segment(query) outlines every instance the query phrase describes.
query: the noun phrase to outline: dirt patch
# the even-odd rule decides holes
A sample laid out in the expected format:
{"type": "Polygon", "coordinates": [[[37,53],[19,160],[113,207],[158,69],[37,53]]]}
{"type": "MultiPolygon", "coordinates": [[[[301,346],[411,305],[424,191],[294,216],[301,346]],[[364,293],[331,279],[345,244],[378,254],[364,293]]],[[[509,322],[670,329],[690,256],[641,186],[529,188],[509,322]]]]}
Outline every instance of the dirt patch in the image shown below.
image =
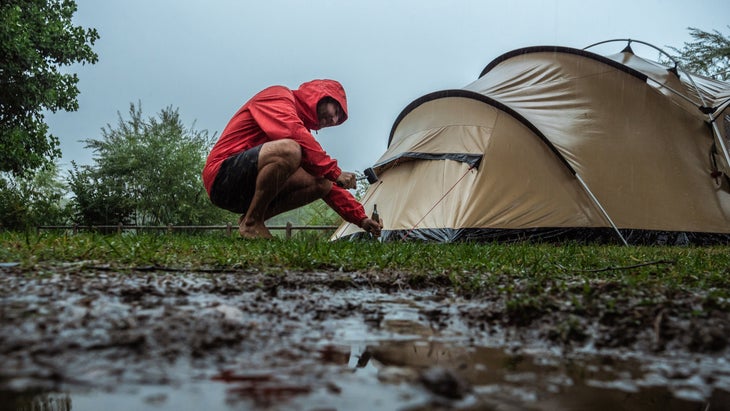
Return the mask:
{"type": "MultiPolygon", "coordinates": [[[[707,306],[707,297],[690,293],[628,295],[619,289],[593,287],[589,293],[566,289],[558,293],[521,290],[517,284],[507,293],[500,291],[464,296],[440,284],[397,273],[291,272],[264,274],[257,272],[167,272],[157,268],[118,269],[85,263],[42,267],[24,271],[16,267],[0,267],[0,390],[17,404],[21,397],[71,392],[78,410],[87,392],[119,392],[120,388],[137,387],[145,403],[172,409],[179,388],[190,384],[223,390],[220,410],[244,404],[266,407],[286,403],[288,407],[308,409],[322,404],[331,408],[479,408],[489,406],[543,409],[546,405],[588,405],[600,393],[620,392],[617,398],[632,394],[636,401],[648,401],[646,394],[671,398],[670,406],[713,404],[712,410],[723,409],[730,387],[729,352],[730,314],[707,306]],[[150,393],[139,387],[168,387],[160,393],[150,393]],[[348,400],[361,399],[355,407],[348,400]]],[[[605,398],[604,405],[616,404],[605,398]]]]}

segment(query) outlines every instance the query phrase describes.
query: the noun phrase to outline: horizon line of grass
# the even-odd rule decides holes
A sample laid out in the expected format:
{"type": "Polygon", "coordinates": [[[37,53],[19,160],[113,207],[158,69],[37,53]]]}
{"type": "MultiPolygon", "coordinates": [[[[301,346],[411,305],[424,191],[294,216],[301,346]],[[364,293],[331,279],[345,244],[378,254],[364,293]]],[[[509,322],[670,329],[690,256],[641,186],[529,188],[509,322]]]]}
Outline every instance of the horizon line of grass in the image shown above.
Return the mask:
{"type": "Polygon", "coordinates": [[[719,289],[730,297],[730,246],[639,246],[563,244],[435,243],[412,242],[344,241],[330,242],[315,236],[302,236],[287,240],[247,240],[219,235],[161,234],[116,234],[82,233],[71,235],[60,233],[28,233],[0,232],[0,262],[17,262],[26,271],[37,265],[89,261],[102,262],[114,267],[136,267],[145,266],[168,267],[194,271],[198,269],[217,269],[248,270],[274,274],[289,271],[315,271],[364,272],[397,271],[422,279],[447,278],[451,283],[477,289],[489,286],[495,276],[534,281],[561,278],[567,281],[616,281],[626,284],[648,285],[659,283],[664,287],[677,288],[719,289]]]}

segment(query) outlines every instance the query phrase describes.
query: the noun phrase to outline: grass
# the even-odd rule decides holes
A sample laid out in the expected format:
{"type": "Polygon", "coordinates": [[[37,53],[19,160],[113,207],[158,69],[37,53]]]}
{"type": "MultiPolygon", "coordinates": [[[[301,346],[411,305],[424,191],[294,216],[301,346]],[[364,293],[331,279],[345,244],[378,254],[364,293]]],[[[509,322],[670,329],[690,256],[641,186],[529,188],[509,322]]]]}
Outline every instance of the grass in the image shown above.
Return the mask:
{"type": "Polygon", "coordinates": [[[447,290],[489,304],[490,310],[477,311],[476,321],[495,321],[529,328],[539,319],[552,318],[555,323],[552,338],[563,341],[580,340],[586,336],[579,325],[582,318],[592,318],[604,325],[618,326],[609,341],[654,327],[665,312],[674,318],[711,323],[719,318],[725,321],[730,313],[730,246],[698,247],[637,247],[567,244],[509,244],[469,243],[439,244],[414,242],[382,243],[376,241],[330,242],[315,236],[302,236],[293,240],[253,241],[220,235],[152,234],[123,234],[105,235],[94,233],[70,235],[48,233],[34,234],[1,232],[0,237],[0,262],[16,262],[24,275],[42,277],[67,270],[70,262],[83,275],[95,275],[99,266],[125,274],[140,271],[177,271],[207,273],[219,271],[232,272],[242,276],[258,274],[271,275],[273,281],[286,280],[286,273],[315,272],[330,272],[332,284],[356,286],[346,274],[354,271],[377,281],[381,286],[447,290]]]}
{"type": "Polygon", "coordinates": [[[330,242],[315,237],[270,241],[249,241],[217,235],[153,234],[104,235],[93,233],[70,235],[47,233],[35,234],[0,232],[0,262],[19,262],[26,270],[36,265],[63,262],[94,261],[117,266],[157,266],[188,269],[203,268],[254,270],[275,273],[287,270],[306,271],[397,271],[407,274],[413,281],[428,280],[454,285],[466,290],[473,291],[501,285],[507,293],[522,282],[528,282],[522,289],[531,294],[540,294],[547,287],[568,287],[585,295],[592,294],[594,285],[609,282],[635,287],[661,285],[670,289],[696,288],[709,290],[719,298],[729,297],[730,283],[730,247],[630,247],[618,246],[523,244],[483,244],[473,243],[439,244],[410,242],[402,243],[382,243],[374,241],[330,242]]]}

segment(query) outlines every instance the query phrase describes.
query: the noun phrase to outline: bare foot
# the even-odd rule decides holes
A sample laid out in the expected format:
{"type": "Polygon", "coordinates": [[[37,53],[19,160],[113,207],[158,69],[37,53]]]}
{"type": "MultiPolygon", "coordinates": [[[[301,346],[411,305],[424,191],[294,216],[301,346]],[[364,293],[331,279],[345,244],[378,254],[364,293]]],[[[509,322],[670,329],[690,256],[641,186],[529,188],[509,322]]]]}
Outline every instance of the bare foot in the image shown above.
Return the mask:
{"type": "Polygon", "coordinates": [[[243,215],[239,220],[239,234],[243,237],[249,239],[257,239],[259,238],[272,239],[274,238],[268,229],[263,223],[255,224],[247,224],[243,222],[243,215]]]}

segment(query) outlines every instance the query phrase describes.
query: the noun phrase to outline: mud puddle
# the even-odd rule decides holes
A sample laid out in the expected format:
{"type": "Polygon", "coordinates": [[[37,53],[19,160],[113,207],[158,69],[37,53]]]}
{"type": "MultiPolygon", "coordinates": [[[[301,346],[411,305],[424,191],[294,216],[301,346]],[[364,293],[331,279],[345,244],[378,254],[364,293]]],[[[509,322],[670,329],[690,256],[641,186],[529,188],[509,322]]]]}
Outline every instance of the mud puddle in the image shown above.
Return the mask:
{"type": "Polygon", "coordinates": [[[437,289],[408,290],[391,277],[384,282],[376,276],[353,273],[289,273],[274,277],[251,273],[222,274],[135,272],[118,272],[67,266],[30,274],[4,267],[0,276],[0,410],[107,410],[150,409],[156,410],[317,409],[363,410],[384,409],[463,409],[730,410],[730,361],[722,354],[701,354],[683,350],[648,352],[629,347],[599,350],[589,342],[571,347],[529,338],[530,330],[474,322],[474,310],[491,309],[489,301],[465,299],[437,289]]]}

